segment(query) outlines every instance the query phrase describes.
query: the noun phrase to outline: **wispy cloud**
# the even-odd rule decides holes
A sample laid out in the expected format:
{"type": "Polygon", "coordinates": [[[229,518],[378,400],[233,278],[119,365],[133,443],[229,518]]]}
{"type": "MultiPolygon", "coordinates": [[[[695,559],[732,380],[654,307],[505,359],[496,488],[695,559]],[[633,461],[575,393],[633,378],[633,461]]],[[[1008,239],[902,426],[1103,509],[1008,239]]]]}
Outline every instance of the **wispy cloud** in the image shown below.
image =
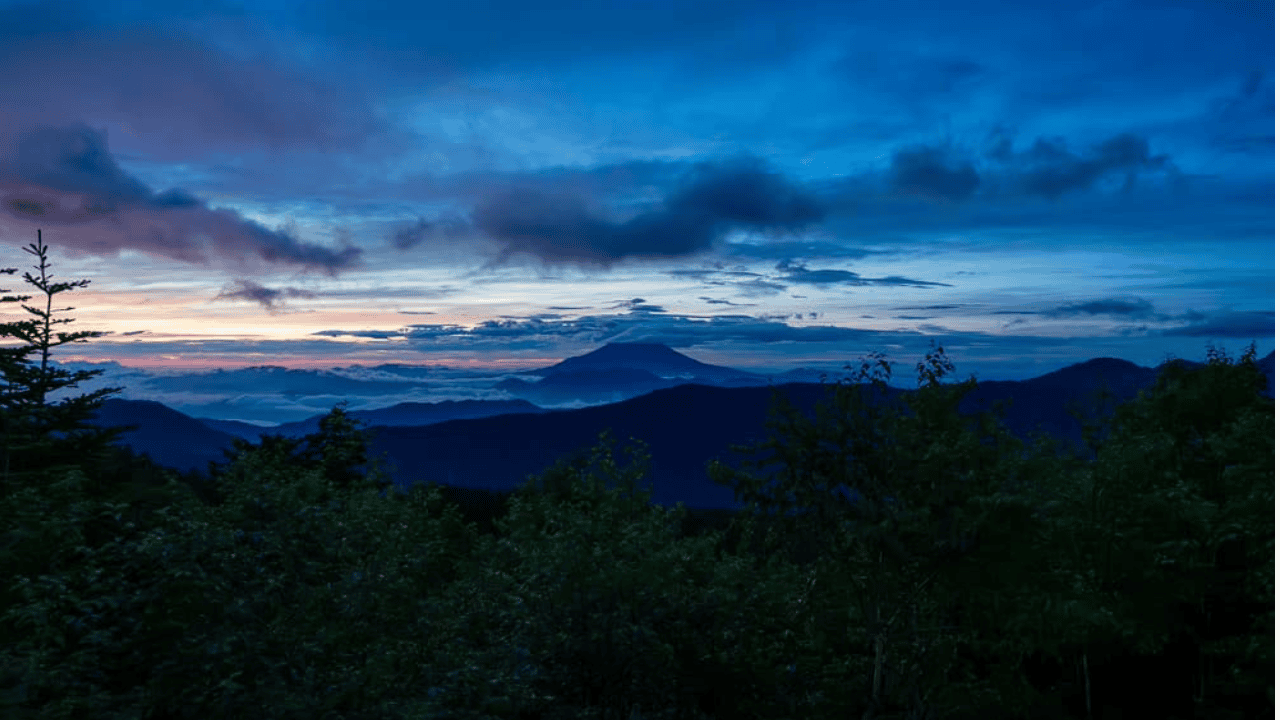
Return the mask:
{"type": "Polygon", "coordinates": [[[248,300],[257,303],[270,312],[274,313],[281,310],[284,298],[294,297],[301,298],[316,298],[316,293],[301,288],[267,288],[251,280],[240,279],[222,290],[214,299],[219,300],[248,300]]]}

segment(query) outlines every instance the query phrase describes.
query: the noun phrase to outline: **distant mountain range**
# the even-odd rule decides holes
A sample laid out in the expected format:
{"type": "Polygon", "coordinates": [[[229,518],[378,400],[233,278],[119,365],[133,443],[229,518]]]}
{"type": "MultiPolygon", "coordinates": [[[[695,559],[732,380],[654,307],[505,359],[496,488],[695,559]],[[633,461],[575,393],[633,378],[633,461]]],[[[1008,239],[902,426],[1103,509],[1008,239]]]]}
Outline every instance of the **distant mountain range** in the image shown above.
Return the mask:
{"type": "MultiPolygon", "coordinates": [[[[347,411],[348,415],[370,427],[427,425],[458,419],[470,419],[517,413],[542,413],[546,410],[525,400],[494,400],[490,401],[468,400],[458,401],[448,400],[434,403],[407,402],[380,409],[347,411]]],[[[319,431],[319,422],[323,415],[316,415],[308,419],[271,426],[263,426],[240,421],[198,418],[200,422],[213,429],[255,442],[264,434],[274,434],[292,438],[302,437],[319,431]]]]}
{"type": "MultiPolygon", "coordinates": [[[[268,427],[303,421],[328,411],[339,401],[348,401],[352,410],[371,411],[400,403],[434,404],[443,401],[524,401],[548,408],[572,408],[619,401],[659,389],[692,382],[720,386],[766,385],[770,382],[817,382],[823,371],[802,369],[769,376],[701,363],[661,345],[617,343],[546,368],[523,371],[398,364],[303,369],[263,366],[205,371],[146,370],[112,363],[68,363],[63,369],[96,371],[102,375],[78,385],[77,393],[108,387],[123,387],[120,399],[159,401],[190,416],[268,427]]],[[[223,427],[237,434],[252,433],[238,424],[223,427]]]]}
{"type": "MultiPolygon", "coordinates": [[[[403,403],[382,409],[349,412],[372,428],[371,457],[384,453],[395,466],[393,477],[401,487],[423,480],[473,488],[512,489],[565,454],[591,446],[600,430],[611,429],[620,441],[635,437],[648,443],[653,461],[654,502],[670,506],[679,500],[694,508],[735,507],[730,490],[711,484],[704,468],[713,457],[733,461],[729,446],[763,439],[774,388],[798,408],[810,411],[830,389],[817,383],[788,383],[765,387],[758,376],[697,362],[661,345],[613,345],[532,373],[535,388],[548,381],[564,383],[579,392],[593,385],[604,391],[617,390],[616,382],[630,382],[631,393],[644,382],[675,382],[618,402],[571,410],[547,410],[524,400],[403,403]],[[716,386],[717,382],[745,384],[737,387],[716,386]],[[690,384],[684,374],[701,381],[690,384]]],[[[1072,402],[1089,408],[1092,392],[1105,384],[1121,403],[1153,384],[1161,370],[1101,357],[1024,381],[984,381],[962,402],[961,413],[968,414],[1005,398],[1011,402],[1005,421],[1012,433],[1025,439],[1037,428],[1080,448],[1080,427],[1067,411],[1072,402]]],[[[321,415],[272,428],[234,421],[192,418],[153,401],[108,399],[94,421],[101,426],[139,425],[138,429],[122,436],[123,443],[167,466],[206,473],[209,462],[223,462],[235,436],[256,442],[265,433],[298,437],[316,431],[321,415]]],[[[1273,352],[1257,363],[1269,382],[1265,395],[1274,398],[1274,356],[1273,352]]],[[[889,388],[889,400],[913,391],[889,388]]]]}

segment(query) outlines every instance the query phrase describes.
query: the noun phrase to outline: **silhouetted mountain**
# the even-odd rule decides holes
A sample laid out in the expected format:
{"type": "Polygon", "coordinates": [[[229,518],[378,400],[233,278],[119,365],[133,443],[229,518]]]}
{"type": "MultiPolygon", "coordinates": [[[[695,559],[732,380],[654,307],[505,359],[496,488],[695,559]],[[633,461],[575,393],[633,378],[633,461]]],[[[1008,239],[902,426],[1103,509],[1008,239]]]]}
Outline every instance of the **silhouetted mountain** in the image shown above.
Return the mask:
{"type": "Polygon", "coordinates": [[[664,345],[655,343],[611,343],[584,355],[572,357],[549,367],[522,373],[540,379],[534,380],[507,378],[493,387],[544,405],[589,404],[620,401],[660,389],[689,383],[720,386],[764,386],[770,381],[765,377],[733,369],[703,363],[688,357],[664,345]]]}
{"type": "MultiPolygon", "coordinates": [[[[475,420],[453,421],[426,427],[378,428],[369,449],[374,456],[386,451],[388,459],[400,466],[393,476],[401,487],[420,480],[471,488],[508,490],[521,484],[528,475],[539,473],[564,455],[593,445],[602,429],[610,428],[621,443],[634,436],[647,442],[652,455],[653,503],[672,505],[679,500],[691,507],[732,507],[732,493],[711,483],[705,473],[706,463],[715,456],[730,460],[729,445],[764,438],[772,388],[724,388],[696,385],[681,385],[609,405],[549,412],[542,415],[509,415],[475,420]]],[[[811,407],[825,391],[822,385],[783,385],[783,391],[799,405],[811,407]]]]}
{"type": "Polygon", "coordinates": [[[139,453],[148,455],[159,464],[185,471],[190,470],[205,472],[209,461],[226,461],[222,450],[231,448],[233,435],[209,427],[200,421],[153,401],[110,398],[105,400],[90,422],[100,427],[109,427],[137,425],[139,429],[121,434],[122,444],[129,446],[139,453]]]}
{"type": "Polygon", "coordinates": [[[581,356],[570,357],[558,364],[529,373],[545,377],[568,373],[581,373],[585,371],[642,370],[662,378],[682,378],[686,380],[698,378],[714,381],[743,377],[752,375],[743,371],[703,363],[682,354],[665,345],[656,343],[610,343],[598,349],[581,356]]]}
{"type": "Polygon", "coordinates": [[[264,434],[276,433],[278,425],[269,424],[265,425],[235,420],[225,420],[200,417],[195,419],[210,428],[237,437],[255,442],[264,434]]]}
{"type": "MultiPolygon", "coordinates": [[[[523,400],[448,400],[432,403],[407,402],[380,409],[347,411],[349,416],[370,426],[422,426],[450,420],[479,418],[512,413],[542,413],[544,409],[523,400]]],[[[269,434],[295,438],[318,432],[322,414],[304,420],[272,426],[261,426],[239,421],[197,418],[203,423],[212,428],[256,442],[261,436],[269,434]]]]}
{"type": "MultiPolygon", "coordinates": [[[[397,466],[392,476],[401,487],[423,480],[476,489],[509,490],[522,484],[529,475],[539,473],[564,454],[591,447],[600,431],[611,428],[619,442],[635,436],[649,444],[653,460],[653,502],[668,505],[681,501],[693,508],[734,507],[730,490],[711,484],[704,469],[711,458],[737,459],[728,446],[764,439],[773,387],[724,388],[701,385],[680,385],[608,405],[569,410],[507,414],[483,418],[451,420],[422,427],[372,427],[371,457],[384,453],[397,466]]],[[[1105,385],[1116,398],[1103,407],[1103,416],[1153,383],[1160,372],[1120,360],[1099,358],[1026,381],[982,381],[961,403],[960,412],[966,415],[1002,399],[1011,401],[1004,423],[1016,436],[1026,439],[1039,428],[1081,450],[1080,427],[1067,410],[1073,402],[1088,410],[1094,391],[1105,385]]],[[[107,400],[100,418],[105,425],[140,424],[142,429],[123,438],[127,444],[169,466],[204,471],[209,460],[222,461],[220,447],[230,447],[230,437],[155,402],[107,400]]],[[[775,386],[792,404],[808,413],[832,387],[798,383],[775,386]]],[[[913,391],[891,388],[878,402],[896,400],[913,391]]],[[[1258,362],[1265,374],[1268,359],[1258,362]]],[[[1274,376],[1274,354],[1268,356],[1274,376]]]]}
{"type": "Polygon", "coordinates": [[[810,368],[796,368],[785,372],[761,375],[776,384],[791,383],[806,383],[821,382],[824,375],[833,380],[837,373],[810,368]]]}

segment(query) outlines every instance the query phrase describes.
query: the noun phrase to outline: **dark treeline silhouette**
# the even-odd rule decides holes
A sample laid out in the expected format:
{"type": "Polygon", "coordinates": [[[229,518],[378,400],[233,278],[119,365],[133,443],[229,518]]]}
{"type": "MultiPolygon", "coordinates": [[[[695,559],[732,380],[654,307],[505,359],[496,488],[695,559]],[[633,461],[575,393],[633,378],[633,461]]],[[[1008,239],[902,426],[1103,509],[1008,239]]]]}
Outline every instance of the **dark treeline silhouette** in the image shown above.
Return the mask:
{"type": "MultiPolygon", "coordinates": [[[[1236,362],[1211,347],[1206,365],[1166,364],[1154,385],[1108,411],[1081,415],[1087,453],[1042,438],[1027,444],[989,412],[962,412],[977,384],[943,382],[955,370],[939,347],[917,365],[918,389],[895,402],[874,402],[887,388],[889,365],[877,355],[828,388],[811,413],[779,400],[765,432],[735,460],[711,463],[707,475],[745,505],[744,510],[690,511],[652,505],[646,489],[655,471],[642,444],[616,445],[609,433],[507,492],[420,485],[400,493],[369,444],[369,434],[338,405],[306,437],[239,441],[209,476],[178,473],[110,443],[112,433],[85,425],[102,393],[51,407],[39,392],[80,382],[28,358],[55,345],[47,315],[34,326],[2,326],[27,345],[5,357],[2,415],[9,469],[0,492],[0,715],[7,718],[794,718],[1250,718],[1273,716],[1274,405],[1249,348],[1236,362]]],[[[74,284],[53,285],[28,275],[50,297],[74,284]]]]}

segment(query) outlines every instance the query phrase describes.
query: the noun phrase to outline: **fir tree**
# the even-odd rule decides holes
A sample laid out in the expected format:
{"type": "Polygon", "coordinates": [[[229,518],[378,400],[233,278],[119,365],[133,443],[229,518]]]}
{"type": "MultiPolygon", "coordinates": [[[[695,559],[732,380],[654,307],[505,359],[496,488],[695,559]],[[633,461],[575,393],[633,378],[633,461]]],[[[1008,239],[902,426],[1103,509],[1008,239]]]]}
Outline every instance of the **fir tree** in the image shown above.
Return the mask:
{"type": "MultiPolygon", "coordinates": [[[[26,272],[23,279],[45,295],[44,308],[22,305],[34,318],[0,324],[0,337],[11,337],[22,341],[25,345],[0,348],[0,375],[4,382],[0,392],[0,426],[3,430],[3,439],[0,443],[0,475],[9,491],[9,483],[61,468],[87,465],[102,456],[110,444],[131,427],[100,429],[86,424],[107,396],[120,391],[119,387],[105,388],[52,403],[48,397],[57,390],[73,387],[100,374],[102,370],[70,372],[50,365],[50,353],[53,348],[67,343],[82,342],[108,333],[97,331],[55,332],[53,326],[73,322],[71,318],[54,318],[54,314],[75,309],[53,307],[53,295],[87,286],[90,280],[54,283],[41,231],[37,229],[37,242],[22,249],[38,259],[38,277],[26,272]]],[[[0,296],[0,302],[25,302],[33,296],[0,296]]],[[[0,273],[13,274],[17,268],[0,268],[0,273]]]]}

